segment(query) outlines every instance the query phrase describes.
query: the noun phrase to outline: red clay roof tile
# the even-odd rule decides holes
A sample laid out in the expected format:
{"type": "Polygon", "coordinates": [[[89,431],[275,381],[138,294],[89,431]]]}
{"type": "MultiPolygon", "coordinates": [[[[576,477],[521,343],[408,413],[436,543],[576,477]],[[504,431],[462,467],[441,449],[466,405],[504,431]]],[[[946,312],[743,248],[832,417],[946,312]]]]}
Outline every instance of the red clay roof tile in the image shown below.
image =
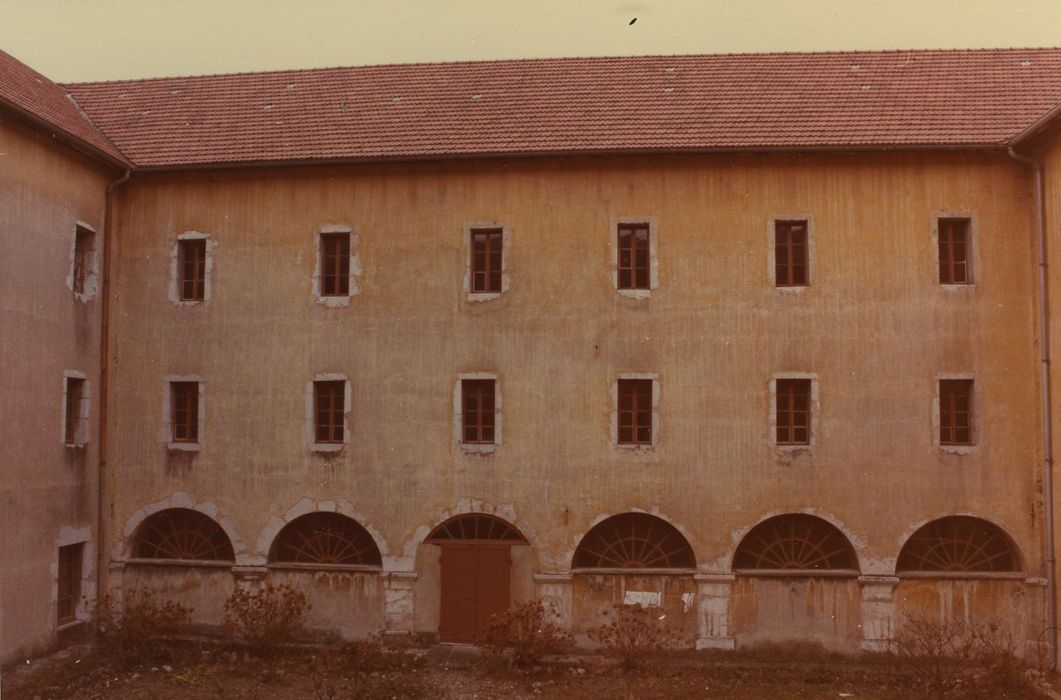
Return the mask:
{"type": "Polygon", "coordinates": [[[399,159],[612,152],[1001,146],[1061,101],[1061,48],[761,54],[547,59],[355,67],[75,84],[65,86],[92,120],[138,168],[169,168],[262,162],[399,159]]]}
{"type": "Polygon", "coordinates": [[[63,88],[0,49],[0,102],[20,112],[48,125],[92,151],[120,164],[128,163],[118,150],[79,108],[63,88]]]}

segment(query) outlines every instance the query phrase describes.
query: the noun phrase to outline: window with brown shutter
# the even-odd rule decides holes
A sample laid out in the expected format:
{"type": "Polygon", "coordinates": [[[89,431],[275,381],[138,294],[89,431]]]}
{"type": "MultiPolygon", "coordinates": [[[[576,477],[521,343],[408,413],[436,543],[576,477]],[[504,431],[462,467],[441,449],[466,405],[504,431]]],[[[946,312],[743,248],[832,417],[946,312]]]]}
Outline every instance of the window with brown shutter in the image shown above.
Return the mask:
{"type": "Polygon", "coordinates": [[[939,381],[940,417],[940,445],[973,445],[972,427],[973,409],[973,379],[945,379],[939,381]]]}
{"type": "Polygon", "coordinates": [[[648,223],[639,224],[619,224],[618,229],[618,261],[617,270],[618,274],[617,285],[619,289],[632,290],[649,290],[651,285],[650,272],[650,232],[648,223]]]}
{"type": "Polygon", "coordinates": [[[939,284],[972,284],[972,279],[969,232],[971,221],[967,218],[940,218],[938,222],[939,272],[939,284]]]}
{"type": "Polygon", "coordinates": [[[346,232],[340,233],[320,233],[320,296],[349,296],[350,258],[350,234],[346,232]]]}
{"type": "Polygon", "coordinates": [[[617,440],[619,444],[632,445],[652,445],[652,399],[653,379],[618,379],[617,440]]]}
{"type": "Polygon", "coordinates": [[[810,445],[811,421],[810,403],[811,395],[811,379],[776,379],[776,444],[781,445],[810,445]]]}
{"type": "Polygon", "coordinates": [[[198,417],[199,383],[195,381],[179,381],[170,383],[172,428],[172,442],[189,442],[193,443],[198,441],[198,417]]]}
{"type": "Polygon", "coordinates": [[[503,245],[503,230],[499,228],[475,229],[470,230],[471,242],[471,293],[500,293],[502,289],[503,245]]]}
{"type": "Polygon", "coordinates": [[[808,285],[808,227],[806,221],[776,221],[775,226],[775,284],[779,287],[804,286],[808,285]]]}
{"type": "Polygon", "coordinates": [[[82,405],[84,394],[85,378],[66,377],[66,395],[64,437],[65,444],[70,445],[83,444],[83,438],[81,434],[82,410],[82,405]]]}
{"type": "Polygon", "coordinates": [[[495,401],[496,379],[462,379],[461,386],[462,443],[467,444],[495,444],[495,401]]]}
{"type": "Polygon", "coordinates": [[[83,558],[83,542],[58,548],[57,585],[57,624],[61,625],[76,621],[76,614],[81,595],[82,562],[83,558]]]}
{"type": "Polygon", "coordinates": [[[315,415],[315,442],[320,443],[341,443],[345,441],[344,427],[345,381],[341,380],[330,380],[328,381],[317,381],[313,383],[315,415]]]}
{"type": "Polygon", "coordinates": [[[206,239],[202,239],[178,240],[179,297],[181,301],[203,301],[205,296],[206,239]]]}
{"type": "Polygon", "coordinates": [[[88,280],[92,273],[92,256],[94,244],[94,232],[81,226],[77,226],[75,234],[75,243],[72,287],[74,292],[78,294],[84,294],[87,288],[88,280]]]}

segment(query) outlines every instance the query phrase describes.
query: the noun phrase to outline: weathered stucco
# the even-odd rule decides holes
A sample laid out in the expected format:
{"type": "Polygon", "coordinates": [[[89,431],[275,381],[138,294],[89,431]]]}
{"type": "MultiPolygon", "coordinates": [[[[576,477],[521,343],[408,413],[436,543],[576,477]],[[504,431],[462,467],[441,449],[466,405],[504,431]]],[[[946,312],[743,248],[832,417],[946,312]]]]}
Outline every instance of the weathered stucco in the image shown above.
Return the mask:
{"type": "Polygon", "coordinates": [[[0,111],[0,274],[0,440],[4,453],[0,479],[0,661],[5,662],[45,649],[56,641],[56,577],[59,546],[84,542],[81,594],[78,619],[88,617],[95,586],[99,389],[100,301],[96,286],[103,256],[104,194],[107,182],[117,176],[55,141],[50,135],[29,127],[0,111]],[[90,418],[78,433],[85,444],[67,447],[63,437],[65,376],[85,377],[87,391],[82,405],[90,418]],[[91,267],[98,273],[81,296],[71,290],[75,230],[79,223],[95,230],[91,267]]]}

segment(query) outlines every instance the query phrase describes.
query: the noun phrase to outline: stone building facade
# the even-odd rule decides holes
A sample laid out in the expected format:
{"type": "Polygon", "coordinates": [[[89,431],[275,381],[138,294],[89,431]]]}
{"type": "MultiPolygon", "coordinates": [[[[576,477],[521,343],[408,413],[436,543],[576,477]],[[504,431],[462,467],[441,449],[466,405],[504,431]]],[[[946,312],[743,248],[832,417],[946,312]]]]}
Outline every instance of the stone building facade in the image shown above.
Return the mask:
{"type": "Polygon", "coordinates": [[[1001,621],[1034,654],[1053,613],[1051,449],[1052,399],[1042,371],[1049,295],[1040,293],[1039,235],[1057,239],[1059,152],[1052,111],[1061,101],[1061,49],[535,61],[275,73],[60,86],[106,143],[58,128],[18,95],[5,97],[4,148],[19,166],[1,171],[5,239],[18,251],[3,287],[5,357],[20,357],[25,369],[3,368],[21,441],[4,476],[3,657],[11,661],[87,617],[88,601],[58,624],[59,548],[82,541],[80,596],[146,587],[193,607],[196,622],[218,624],[231,591],[267,580],[296,584],[312,601],[309,625],[350,638],[376,633],[471,642],[489,614],[521,600],[545,599],[579,636],[616,603],[656,605],[695,647],[727,649],[778,640],[808,641],[846,652],[884,649],[907,613],[1001,621]],[[58,280],[76,257],[77,231],[88,226],[99,236],[99,295],[85,302],[58,280]],[[58,430],[68,370],[84,373],[87,447],[60,445],[58,430]],[[983,111],[950,112],[951,88],[983,111]],[[804,113],[781,114],[792,88],[804,99],[804,113]],[[564,92],[590,77],[600,86],[593,95],[564,92]],[[607,111],[623,93],[632,122],[607,111]],[[731,94],[723,76],[741,78],[750,93],[731,94]],[[1043,163],[1043,199],[1034,168],[1013,154],[1043,163]],[[47,124],[64,138],[46,144],[47,124]]]}

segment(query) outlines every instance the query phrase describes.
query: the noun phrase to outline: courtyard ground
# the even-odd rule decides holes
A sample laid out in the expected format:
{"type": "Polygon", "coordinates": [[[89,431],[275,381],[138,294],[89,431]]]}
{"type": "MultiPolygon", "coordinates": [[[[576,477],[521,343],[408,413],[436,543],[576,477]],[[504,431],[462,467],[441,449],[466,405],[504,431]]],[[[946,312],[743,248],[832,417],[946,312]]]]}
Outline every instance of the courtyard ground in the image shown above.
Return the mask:
{"type": "MultiPolygon", "coordinates": [[[[3,700],[107,699],[168,700],[184,699],[325,700],[370,700],[392,698],[544,700],[719,698],[851,698],[873,700],[938,696],[923,679],[883,657],[846,660],[838,657],[802,658],[797,654],[682,654],[651,657],[637,671],[623,672],[611,660],[591,655],[562,657],[526,672],[509,669],[472,648],[439,646],[380,657],[356,658],[335,649],[315,647],[282,650],[266,660],[215,644],[189,641],[167,659],[138,662],[121,661],[94,651],[88,645],[74,646],[49,657],[15,665],[3,671],[1,691],[3,700]]],[[[973,672],[945,694],[949,698],[1061,698],[1039,674],[1020,679],[987,677],[973,672]]]]}

